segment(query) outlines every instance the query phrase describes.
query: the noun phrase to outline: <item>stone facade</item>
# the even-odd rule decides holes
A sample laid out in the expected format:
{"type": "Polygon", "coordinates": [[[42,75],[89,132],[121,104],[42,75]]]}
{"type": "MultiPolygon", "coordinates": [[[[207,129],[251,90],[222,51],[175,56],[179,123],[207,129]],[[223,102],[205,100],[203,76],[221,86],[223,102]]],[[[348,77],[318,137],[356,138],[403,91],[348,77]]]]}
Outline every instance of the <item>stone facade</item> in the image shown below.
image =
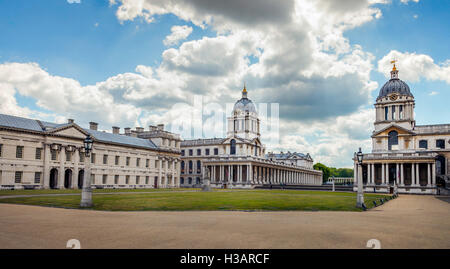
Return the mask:
{"type": "Polygon", "coordinates": [[[449,178],[450,138],[450,124],[430,125],[416,125],[414,117],[414,108],[415,104],[414,97],[410,91],[409,86],[398,78],[398,71],[394,65],[390,79],[382,88],[375,104],[376,114],[375,129],[372,135],[372,153],[364,154],[362,167],[358,165],[354,157],[355,175],[358,175],[358,169],[362,169],[364,190],[368,192],[392,192],[394,186],[398,186],[398,193],[405,193],[435,194],[439,185],[449,178]]]}
{"type": "Polygon", "coordinates": [[[113,127],[113,133],[97,131],[97,124],[92,122],[89,129],[83,129],[71,120],[64,124],[58,124],[0,114],[0,188],[5,189],[39,188],[68,189],[82,189],[86,162],[90,160],[91,178],[91,183],[94,188],[160,188],[179,187],[180,149],[180,137],[160,129],[155,130],[152,126],[148,132],[138,127],[135,132],[126,127],[124,134],[119,134],[119,127],[113,127]],[[85,159],[83,141],[88,133],[94,138],[93,151],[89,160],[85,159]],[[153,138],[138,138],[147,135],[153,138]]]}
{"type": "Polygon", "coordinates": [[[236,102],[232,114],[228,119],[227,138],[184,140],[181,144],[181,166],[180,185],[184,187],[201,187],[203,176],[208,168],[211,179],[210,185],[214,188],[251,188],[268,184],[291,184],[322,185],[322,172],[313,169],[311,156],[298,153],[294,155],[278,154],[271,153],[266,155],[265,147],[260,140],[260,122],[254,105],[247,96],[247,91],[244,86],[241,99],[236,102]]]}

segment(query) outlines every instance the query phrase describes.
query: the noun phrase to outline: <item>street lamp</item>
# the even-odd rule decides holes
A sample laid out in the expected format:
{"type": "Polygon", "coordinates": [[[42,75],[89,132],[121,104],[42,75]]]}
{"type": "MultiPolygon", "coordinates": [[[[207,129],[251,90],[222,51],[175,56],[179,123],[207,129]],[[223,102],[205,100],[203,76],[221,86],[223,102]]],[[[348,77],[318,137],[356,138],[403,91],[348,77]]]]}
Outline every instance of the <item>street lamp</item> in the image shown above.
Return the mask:
{"type": "Polygon", "coordinates": [[[89,134],[88,134],[84,141],[84,147],[86,159],[85,162],[85,169],[83,186],[80,206],[83,207],[92,207],[93,205],[92,198],[91,179],[91,175],[90,166],[91,160],[89,159],[91,151],[92,151],[93,140],[89,134]]]}
{"type": "Polygon", "coordinates": [[[363,154],[360,147],[358,152],[356,155],[358,164],[357,171],[357,205],[355,205],[359,208],[363,208],[364,202],[363,188],[362,171],[363,154]]]}

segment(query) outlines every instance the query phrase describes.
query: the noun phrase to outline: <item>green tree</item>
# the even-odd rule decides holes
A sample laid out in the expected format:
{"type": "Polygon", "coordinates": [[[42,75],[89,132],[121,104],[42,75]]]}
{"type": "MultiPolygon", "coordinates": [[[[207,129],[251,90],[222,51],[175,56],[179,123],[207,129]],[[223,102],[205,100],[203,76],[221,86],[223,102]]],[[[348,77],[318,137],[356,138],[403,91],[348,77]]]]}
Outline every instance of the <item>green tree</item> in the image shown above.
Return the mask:
{"type": "Polygon", "coordinates": [[[341,168],[329,167],[321,163],[317,163],[312,167],[316,170],[321,170],[323,173],[323,182],[324,182],[328,181],[329,177],[353,177],[353,169],[347,168],[341,168]]]}

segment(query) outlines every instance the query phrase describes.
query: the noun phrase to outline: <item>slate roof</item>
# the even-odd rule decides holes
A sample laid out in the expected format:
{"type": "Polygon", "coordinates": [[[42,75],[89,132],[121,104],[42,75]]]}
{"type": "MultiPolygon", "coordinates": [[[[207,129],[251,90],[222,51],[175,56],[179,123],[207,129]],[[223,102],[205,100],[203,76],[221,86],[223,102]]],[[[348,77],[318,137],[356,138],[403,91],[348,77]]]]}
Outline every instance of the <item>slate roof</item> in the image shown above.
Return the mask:
{"type": "Polygon", "coordinates": [[[311,158],[308,153],[306,155],[302,153],[296,152],[289,152],[285,153],[274,153],[266,154],[266,157],[270,158],[281,159],[288,159],[294,157],[296,157],[304,159],[311,159],[311,158]]]}
{"type": "Polygon", "coordinates": [[[379,95],[377,99],[388,96],[389,94],[394,93],[405,95],[413,97],[413,96],[408,85],[403,81],[397,78],[393,78],[386,82],[380,90],[379,95]]]}
{"type": "MultiPolygon", "coordinates": [[[[7,127],[38,132],[44,134],[53,129],[71,125],[68,123],[60,124],[43,121],[41,121],[25,118],[2,114],[0,114],[0,127],[7,127]]],[[[151,140],[147,139],[143,139],[135,137],[116,134],[109,133],[100,131],[96,131],[88,129],[82,129],[87,133],[91,134],[95,140],[102,142],[119,144],[154,149],[159,149],[151,140]]]]}

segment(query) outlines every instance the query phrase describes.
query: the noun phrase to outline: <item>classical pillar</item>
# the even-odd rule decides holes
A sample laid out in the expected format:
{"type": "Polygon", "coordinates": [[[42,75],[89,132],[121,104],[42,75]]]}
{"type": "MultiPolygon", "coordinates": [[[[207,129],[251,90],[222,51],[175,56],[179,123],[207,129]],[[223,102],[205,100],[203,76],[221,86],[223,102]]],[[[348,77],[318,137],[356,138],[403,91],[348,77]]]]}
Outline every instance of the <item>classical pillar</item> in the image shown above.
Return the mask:
{"type": "Polygon", "coordinates": [[[411,165],[412,178],[411,176],[411,186],[414,186],[415,184],[415,174],[416,168],[415,170],[415,165],[413,162],[411,165]]]}
{"type": "Polygon", "coordinates": [[[400,185],[404,186],[404,165],[402,162],[400,165],[400,185]]]}
{"type": "Polygon", "coordinates": [[[77,148],[75,148],[74,153],[74,170],[72,174],[71,188],[74,189],[76,189],[79,170],[79,156],[80,158],[79,149],[77,148]]]}
{"type": "Polygon", "coordinates": [[[385,163],[382,163],[382,182],[381,183],[382,185],[385,184],[385,163]]]}
{"type": "Polygon", "coordinates": [[[58,188],[60,189],[64,189],[64,185],[65,169],[65,160],[66,156],[65,147],[63,146],[61,146],[60,151],[60,164],[58,176],[58,188]]]}
{"type": "Polygon", "coordinates": [[[434,186],[436,185],[436,181],[435,172],[436,171],[435,168],[435,162],[433,162],[432,165],[432,172],[431,170],[432,174],[432,185],[434,186]]]}
{"type": "Polygon", "coordinates": [[[420,177],[419,168],[420,166],[418,162],[416,165],[416,186],[420,185],[420,177]]]}
{"type": "Polygon", "coordinates": [[[51,156],[50,155],[50,151],[51,145],[49,144],[44,143],[44,162],[43,181],[43,188],[45,189],[49,189],[50,173],[50,167],[49,165],[51,156]]]}
{"type": "Polygon", "coordinates": [[[372,184],[375,185],[375,165],[373,162],[371,165],[372,168],[371,181],[372,184]]]}
{"type": "Polygon", "coordinates": [[[431,170],[430,172],[431,168],[431,164],[429,162],[427,165],[427,186],[431,186],[431,170]]]}
{"type": "Polygon", "coordinates": [[[165,171],[164,180],[165,178],[164,183],[164,187],[167,188],[171,186],[169,186],[168,177],[168,168],[170,160],[168,159],[167,158],[167,162],[165,166],[165,170],[164,173],[165,171]]]}
{"type": "Polygon", "coordinates": [[[399,169],[399,165],[397,162],[396,167],[396,171],[395,180],[395,184],[398,185],[400,181],[399,175],[400,173],[399,169]]]}
{"type": "MultiPolygon", "coordinates": [[[[162,178],[162,165],[163,159],[159,157],[158,158],[159,162],[158,160],[159,165],[158,169],[159,171],[158,176],[158,180],[157,187],[159,188],[163,187],[161,186],[162,178]]],[[[189,174],[189,171],[187,168],[188,172],[189,174]]]]}
{"type": "Polygon", "coordinates": [[[386,185],[389,185],[389,179],[390,181],[389,172],[389,164],[390,163],[386,164],[386,170],[385,168],[386,175],[385,180],[386,178],[386,185]]]}

